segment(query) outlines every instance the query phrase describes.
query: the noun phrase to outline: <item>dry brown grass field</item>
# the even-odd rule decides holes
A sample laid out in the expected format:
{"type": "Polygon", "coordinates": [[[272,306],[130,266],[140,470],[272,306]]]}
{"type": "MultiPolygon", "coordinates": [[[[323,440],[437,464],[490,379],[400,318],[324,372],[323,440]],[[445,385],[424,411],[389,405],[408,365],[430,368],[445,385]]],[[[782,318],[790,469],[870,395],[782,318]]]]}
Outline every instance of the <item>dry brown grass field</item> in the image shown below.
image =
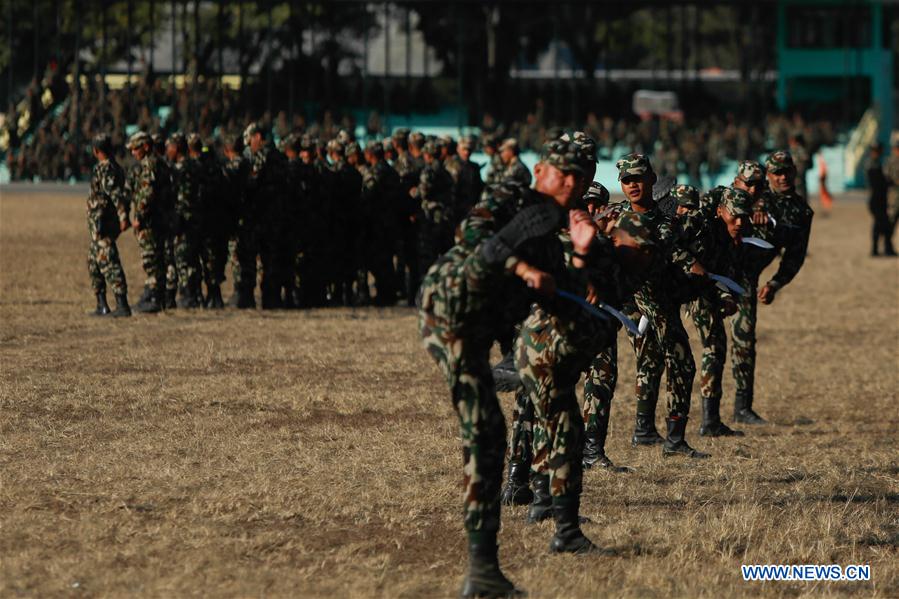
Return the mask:
{"type": "MultiPolygon", "coordinates": [[[[0,203],[0,596],[444,597],[457,594],[466,560],[460,513],[461,458],[454,415],[439,373],[420,345],[411,309],[328,309],[300,312],[181,311],[116,320],[88,318],[93,303],[85,263],[87,238],[82,195],[6,191],[0,203]]],[[[631,449],[634,361],[625,339],[608,446],[610,457],[635,469],[629,474],[587,472],[582,512],[591,519],[585,533],[614,554],[595,557],[551,556],[546,552],[553,525],[525,525],[525,508],[505,509],[500,537],[502,562],[508,575],[533,597],[614,597],[899,596],[899,261],[867,257],[870,220],[862,202],[838,202],[831,218],[816,218],[808,261],[797,279],[769,306],[760,307],[757,408],[772,424],[754,428],[743,439],[709,440],[698,437],[698,389],[688,435],[694,445],[713,454],[710,460],[663,459],[658,449],[631,449]],[[871,582],[743,582],[740,564],[871,564],[871,582]]],[[[134,303],[140,292],[142,275],[131,233],[119,240],[134,303]]],[[[723,412],[730,423],[733,387],[728,365],[723,412]]],[[[504,409],[511,412],[511,394],[502,395],[504,409]]]]}

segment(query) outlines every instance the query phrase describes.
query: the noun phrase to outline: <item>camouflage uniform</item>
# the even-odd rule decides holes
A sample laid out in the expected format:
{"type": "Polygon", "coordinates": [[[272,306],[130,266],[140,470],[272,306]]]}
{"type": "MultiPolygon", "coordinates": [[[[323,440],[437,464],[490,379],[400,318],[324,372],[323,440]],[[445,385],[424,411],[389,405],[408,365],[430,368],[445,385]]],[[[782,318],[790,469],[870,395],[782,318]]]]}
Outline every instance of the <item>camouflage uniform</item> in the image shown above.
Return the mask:
{"type": "Polygon", "coordinates": [[[123,170],[113,158],[96,163],[91,176],[90,191],[87,201],[87,218],[90,241],[87,264],[93,290],[96,295],[105,294],[107,285],[111,287],[116,296],[127,296],[127,286],[125,274],[121,264],[116,242],[121,230],[121,224],[128,224],[128,203],[125,191],[125,180],[123,170]]]}
{"type": "Polygon", "coordinates": [[[363,177],[362,188],[362,201],[371,215],[372,226],[369,230],[371,234],[368,261],[368,269],[374,275],[377,294],[375,301],[379,306],[390,305],[396,302],[397,284],[393,261],[397,216],[401,200],[400,178],[396,171],[383,159],[383,146],[371,142],[365,150],[375,156],[376,162],[368,167],[363,177]]]}
{"type": "Polygon", "coordinates": [[[231,207],[230,211],[232,215],[228,248],[231,262],[231,270],[235,293],[231,303],[237,305],[242,299],[244,304],[238,307],[249,307],[255,285],[256,248],[255,229],[255,212],[246,195],[246,187],[249,176],[249,162],[236,146],[235,153],[225,162],[224,171],[226,186],[227,202],[231,207]]]}
{"type": "MultiPolygon", "coordinates": [[[[703,405],[703,421],[699,434],[715,436],[738,434],[720,421],[720,405],[722,394],[721,381],[726,358],[727,344],[724,322],[725,315],[722,301],[736,302],[736,298],[721,289],[707,285],[706,289],[699,290],[698,296],[686,306],[686,310],[698,332],[703,349],[701,364],[700,388],[703,405]]],[[[700,222],[687,224],[687,238],[685,242],[707,271],[739,281],[744,279],[742,271],[742,247],[732,240],[723,221],[716,216],[709,218],[697,217],[700,222]]],[[[727,210],[731,216],[742,218],[748,223],[753,201],[748,193],[740,189],[726,188],[721,197],[719,206],[727,210]]]]}
{"type": "Polygon", "coordinates": [[[500,148],[500,152],[507,150],[512,150],[515,154],[511,159],[504,167],[500,176],[500,180],[512,179],[519,182],[525,186],[530,186],[532,179],[531,174],[527,168],[520,160],[518,153],[518,146],[517,141],[513,138],[509,138],[504,141],[500,148]]]}
{"type": "Polygon", "coordinates": [[[453,245],[454,222],[453,213],[453,182],[449,173],[436,157],[436,148],[432,141],[424,145],[424,153],[432,157],[430,162],[425,164],[421,172],[418,185],[413,191],[413,195],[420,203],[417,217],[419,245],[418,255],[420,272],[425,272],[437,259],[453,245]]]}
{"type": "Polygon", "coordinates": [[[887,180],[888,187],[887,194],[887,214],[889,225],[887,232],[887,240],[891,242],[893,236],[899,221],[899,143],[895,143],[891,154],[887,159],[884,165],[884,174],[887,180]]]}
{"type": "MultiPolygon", "coordinates": [[[[764,269],[782,252],[778,270],[767,284],[779,290],[793,279],[803,265],[807,250],[813,214],[805,199],[792,190],[782,194],[768,190],[764,194],[752,209],[757,212],[766,212],[774,217],[776,225],[752,225],[751,235],[769,241],[776,247],[772,251],[753,247],[744,247],[744,267],[745,277],[742,282],[748,293],[738,301],[738,310],[732,321],[732,365],[736,388],[735,413],[745,409],[751,410],[754,397],[754,384],[757,305],[758,279],[764,269]]],[[[789,152],[779,151],[770,155],[766,161],[766,170],[772,171],[793,166],[789,152]]]]}
{"type": "MultiPolygon", "coordinates": [[[[489,362],[490,346],[501,331],[497,329],[503,313],[522,319],[527,315],[532,296],[522,281],[511,273],[519,259],[560,278],[561,285],[566,286],[563,250],[554,230],[529,240],[506,257],[491,250],[504,227],[525,209],[543,210],[553,214],[556,227],[562,227],[566,214],[549,198],[510,181],[489,189],[460,226],[456,244],[428,270],[420,290],[419,326],[425,347],[442,371],[450,388],[453,404],[459,418],[463,446],[464,478],[464,515],[466,528],[470,534],[485,531],[495,539],[500,513],[499,495],[505,447],[506,426],[495,392],[489,362]]],[[[546,150],[545,160],[565,155],[566,147],[546,150]]]]}
{"type": "MultiPolygon", "coordinates": [[[[334,186],[333,197],[335,205],[333,225],[333,239],[344,239],[350,231],[357,231],[360,224],[359,215],[362,178],[359,172],[344,160],[344,148],[341,146],[334,149],[339,156],[332,166],[334,177],[334,186]]],[[[353,301],[353,285],[356,278],[357,266],[357,250],[351,243],[335,246],[332,268],[335,274],[336,298],[345,305],[350,305],[353,301]]]]}
{"type": "MultiPolygon", "coordinates": [[[[165,270],[164,247],[166,235],[166,215],[170,208],[166,205],[170,202],[169,193],[170,175],[166,164],[149,147],[146,154],[132,169],[128,187],[132,194],[131,219],[136,225],[134,230],[145,275],[145,291],[148,297],[153,296],[161,305],[165,286],[165,270]]],[[[128,149],[151,143],[147,133],[138,132],[129,140],[128,149]]]]}
{"type": "Polygon", "coordinates": [[[199,254],[200,244],[199,222],[198,171],[195,161],[185,156],[181,156],[174,162],[172,174],[175,203],[175,222],[173,244],[173,252],[182,307],[196,307],[198,303],[200,272],[199,254]]]}
{"type": "Polygon", "coordinates": [[[405,292],[408,304],[413,305],[422,274],[419,265],[418,246],[419,242],[418,233],[419,224],[416,220],[419,201],[409,195],[409,191],[418,186],[424,162],[419,158],[414,157],[408,149],[410,141],[420,149],[421,145],[420,134],[410,133],[404,129],[394,132],[393,139],[398,152],[394,167],[400,178],[400,188],[399,233],[398,272],[405,275],[405,292]]]}
{"type": "MultiPolygon", "coordinates": [[[[455,186],[454,191],[455,202],[454,207],[455,219],[457,223],[463,219],[471,208],[476,204],[484,188],[484,184],[480,175],[480,166],[470,160],[464,160],[458,155],[455,166],[457,172],[453,173],[455,186]]],[[[471,149],[475,143],[472,138],[463,138],[459,143],[459,147],[471,149]]]]}
{"type": "Polygon", "coordinates": [[[198,235],[198,249],[201,278],[206,284],[206,303],[207,307],[220,308],[224,306],[221,296],[220,286],[225,277],[224,273],[228,255],[228,234],[231,217],[225,190],[225,173],[211,149],[205,147],[197,134],[191,134],[188,142],[197,175],[198,235]]]}

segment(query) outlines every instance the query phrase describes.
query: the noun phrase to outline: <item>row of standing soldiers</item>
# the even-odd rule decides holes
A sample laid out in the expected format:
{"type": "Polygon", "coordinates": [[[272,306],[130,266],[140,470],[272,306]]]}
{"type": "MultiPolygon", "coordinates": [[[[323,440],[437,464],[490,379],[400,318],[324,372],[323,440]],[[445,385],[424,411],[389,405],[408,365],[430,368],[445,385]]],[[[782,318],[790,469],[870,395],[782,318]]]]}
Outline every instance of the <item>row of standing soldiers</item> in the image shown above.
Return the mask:
{"type": "Polygon", "coordinates": [[[453,244],[453,230],[484,189],[479,165],[470,160],[473,139],[428,138],[401,128],[391,138],[361,146],[344,133],[326,143],[304,135],[287,135],[275,149],[258,126],[251,123],[240,138],[225,137],[222,159],[196,135],[173,134],[167,140],[138,131],[127,142],[135,163],[126,172],[115,162],[109,136],[97,136],[93,149],[98,160],[92,178],[88,220],[107,222],[106,227],[91,229],[92,245],[89,264],[99,315],[110,313],[105,298],[106,283],[115,289],[118,315],[130,314],[125,280],[115,245],[116,236],[130,227],[135,233],[146,278],[137,309],[144,313],[176,308],[224,308],[221,288],[230,258],[234,292],[228,303],[239,308],[255,308],[257,280],[263,309],[349,305],[392,305],[402,298],[412,306],[422,273],[453,244]],[[96,251],[101,243],[113,251],[96,251]]]}

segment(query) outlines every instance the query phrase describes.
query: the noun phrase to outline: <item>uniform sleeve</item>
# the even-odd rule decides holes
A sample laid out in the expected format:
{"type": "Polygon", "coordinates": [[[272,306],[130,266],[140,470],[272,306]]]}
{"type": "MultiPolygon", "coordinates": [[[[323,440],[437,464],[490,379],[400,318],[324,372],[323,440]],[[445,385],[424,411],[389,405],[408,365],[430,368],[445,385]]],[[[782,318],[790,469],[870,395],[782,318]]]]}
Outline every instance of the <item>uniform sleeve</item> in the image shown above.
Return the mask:
{"type": "Polygon", "coordinates": [[[108,198],[116,212],[119,222],[128,223],[129,205],[128,196],[125,189],[125,184],[123,171],[119,168],[109,168],[103,181],[105,194],[108,198]]]}
{"type": "Polygon", "coordinates": [[[779,289],[789,283],[798,273],[804,263],[810,236],[811,225],[813,216],[807,213],[803,226],[791,235],[784,247],[784,252],[776,273],[768,283],[779,289]]]}

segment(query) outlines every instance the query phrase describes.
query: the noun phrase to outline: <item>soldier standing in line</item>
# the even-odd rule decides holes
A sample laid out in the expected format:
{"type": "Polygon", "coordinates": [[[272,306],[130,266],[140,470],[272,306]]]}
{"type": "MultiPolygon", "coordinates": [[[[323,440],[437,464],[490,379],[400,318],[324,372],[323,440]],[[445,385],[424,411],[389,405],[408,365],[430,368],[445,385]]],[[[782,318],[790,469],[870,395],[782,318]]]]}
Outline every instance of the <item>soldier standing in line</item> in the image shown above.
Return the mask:
{"type": "MultiPolygon", "coordinates": [[[[362,185],[362,178],[357,169],[347,163],[345,156],[345,147],[336,139],[328,143],[329,156],[331,160],[334,177],[334,201],[336,205],[333,235],[339,239],[341,231],[356,230],[359,224],[360,196],[362,185]]],[[[357,247],[350,243],[341,243],[336,245],[332,265],[335,283],[335,299],[340,305],[349,306],[356,304],[352,288],[356,278],[357,247]]]]}
{"type": "Polygon", "coordinates": [[[129,317],[131,313],[127,298],[127,282],[120,260],[116,243],[116,238],[130,226],[128,218],[128,204],[125,189],[124,172],[115,160],[112,141],[107,134],[98,134],[93,141],[93,155],[98,161],[92,171],[89,195],[87,201],[87,217],[90,242],[88,257],[88,269],[97,305],[93,315],[100,316],[111,314],[115,317],[129,317]],[[107,285],[112,288],[116,299],[116,309],[111,313],[106,298],[107,285]]]}
{"type": "Polygon", "coordinates": [[[795,132],[789,136],[788,141],[789,147],[789,151],[793,159],[796,172],[795,187],[796,193],[808,201],[808,197],[806,184],[807,172],[812,168],[812,159],[805,145],[804,137],[800,132],[795,132]]]}
{"type": "Polygon", "coordinates": [[[148,313],[160,312],[164,303],[165,275],[164,245],[165,241],[164,215],[169,174],[164,162],[157,157],[151,146],[151,138],[144,131],[139,131],[129,138],[127,146],[137,163],[129,186],[133,195],[132,203],[131,224],[136,237],[143,267],[146,276],[143,293],[136,306],[137,312],[148,313]]]}
{"type": "Polygon", "coordinates": [[[457,223],[466,217],[470,209],[478,202],[484,187],[480,172],[480,165],[470,160],[471,154],[475,146],[475,139],[471,136],[464,136],[458,143],[457,148],[459,169],[455,179],[456,186],[454,195],[456,200],[454,211],[457,223]]]}
{"type": "Polygon", "coordinates": [[[252,253],[252,261],[255,266],[255,236],[254,215],[250,206],[246,201],[246,185],[249,175],[249,163],[243,156],[240,136],[229,136],[224,137],[223,150],[225,161],[224,171],[226,183],[225,196],[231,217],[230,221],[228,249],[231,263],[234,292],[228,303],[235,308],[244,309],[256,307],[251,287],[255,285],[255,267],[252,273],[253,283],[248,292],[241,265],[249,262],[245,254],[252,253]]]}
{"type": "Polygon", "coordinates": [[[374,275],[377,292],[374,304],[381,307],[392,305],[397,301],[397,291],[396,275],[393,263],[393,244],[396,238],[395,224],[397,220],[396,214],[399,209],[401,193],[399,174],[383,159],[383,146],[377,142],[371,142],[366,146],[365,155],[368,168],[363,178],[362,201],[371,212],[372,228],[369,269],[374,275]]]}
{"type": "Polygon", "coordinates": [[[502,181],[509,178],[519,181],[524,186],[530,186],[531,182],[531,175],[527,168],[520,160],[518,143],[515,138],[508,138],[502,144],[499,149],[499,153],[504,166],[501,176],[502,181]]]}
{"type": "Polygon", "coordinates": [[[223,198],[225,194],[223,170],[212,150],[204,145],[199,135],[193,133],[188,138],[188,147],[191,158],[197,167],[198,177],[199,248],[202,277],[206,285],[205,307],[213,309],[225,308],[221,292],[221,285],[224,281],[224,265],[227,261],[228,227],[230,217],[228,208],[223,198]]]}
{"type": "Polygon", "coordinates": [[[199,298],[200,294],[199,236],[198,173],[195,164],[189,157],[187,142],[183,134],[176,132],[169,137],[166,147],[166,153],[172,167],[172,173],[175,202],[175,216],[173,248],[179,288],[177,304],[179,308],[196,308],[200,306],[199,298]]]}
{"type": "Polygon", "coordinates": [[[733,337],[732,364],[736,388],[734,415],[735,422],[746,424],[763,424],[767,422],[753,410],[756,340],[757,300],[767,305],[773,302],[777,293],[796,276],[804,263],[814,214],[807,201],[795,191],[796,171],[790,153],[786,151],[776,151],[767,157],[765,167],[769,189],[763,193],[753,208],[753,235],[767,239],[776,247],[771,251],[747,247],[744,268],[747,273],[747,299],[739,304],[732,326],[733,337]],[[762,272],[782,250],[782,254],[777,273],[759,289],[758,279],[762,272]]]}
{"type": "Polygon", "coordinates": [[[371,303],[371,296],[368,284],[368,275],[369,253],[373,237],[370,206],[363,199],[361,192],[361,186],[368,170],[362,150],[357,142],[351,142],[346,146],[345,153],[346,163],[359,173],[360,189],[358,208],[355,217],[357,235],[354,238],[353,246],[355,259],[354,264],[354,270],[356,274],[356,295],[354,300],[356,305],[363,306],[371,303]]]}
{"type": "MultiPolygon", "coordinates": [[[[461,593],[463,597],[512,595],[519,592],[499,568],[497,538],[500,525],[500,492],[505,446],[505,421],[496,396],[489,363],[489,351],[497,335],[505,332],[505,314],[524,319],[536,292],[548,300],[554,295],[557,277],[566,282],[569,277],[557,233],[567,220],[567,211],[581,198],[575,195],[583,184],[576,164],[568,158],[574,151],[565,141],[546,146],[535,171],[537,182],[534,190],[518,185],[493,186],[460,226],[456,244],[428,270],[420,290],[419,326],[424,345],[445,376],[460,426],[464,461],[464,517],[469,549],[469,568],[461,593]]],[[[589,248],[579,243],[587,223],[581,219],[571,226],[575,252],[586,253],[589,248]]]]}
{"type": "Polygon", "coordinates": [[[887,212],[887,201],[889,185],[881,163],[882,155],[882,146],[876,142],[871,146],[866,171],[868,184],[870,191],[868,207],[873,219],[871,253],[872,257],[879,256],[880,239],[883,239],[884,256],[896,256],[896,252],[892,245],[890,224],[887,212]]]}
{"type": "Polygon", "coordinates": [[[483,144],[484,151],[490,162],[488,171],[485,178],[485,185],[487,186],[501,182],[504,166],[497,148],[497,141],[495,135],[486,135],[483,144]]]}
{"type": "Polygon", "coordinates": [[[335,189],[336,179],[327,158],[327,143],[322,140],[316,140],[316,158],[314,162],[314,169],[318,183],[319,197],[317,208],[320,212],[324,225],[322,230],[323,234],[318,243],[319,247],[319,257],[316,276],[321,280],[324,293],[322,305],[327,305],[335,301],[335,294],[333,289],[335,272],[328,260],[336,254],[337,239],[330,233],[334,228],[339,208],[336,203],[335,189]]]}
{"type": "MultiPolygon", "coordinates": [[[[403,193],[400,214],[400,259],[398,263],[398,271],[401,276],[405,274],[405,293],[408,305],[413,307],[421,276],[419,268],[418,245],[418,224],[416,217],[418,211],[415,198],[403,193]]],[[[406,129],[398,129],[394,132],[392,140],[397,156],[394,167],[400,177],[402,191],[409,191],[418,185],[423,164],[420,158],[414,157],[409,149],[409,142],[410,132],[406,129]]],[[[415,150],[420,153],[420,146],[415,150]]]]}
{"type": "Polygon", "coordinates": [[[286,272],[282,280],[284,288],[284,308],[291,309],[302,307],[302,299],[299,292],[297,267],[302,251],[304,209],[306,204],[305,173],[305,166],[299,157],[300,150],[299,137],[292,132],[281,141],[280,150],[286,159],[284,189],[284,221],[285,233],[281,238],[282,244],[279,251],[283,253],[281,260],[285,266],[286,272]]]}
{"type": "Polygon", "coordinates": [[[178,281],[174,250],[174,243],[176,218],[175,207],[176,202],[173,175],[173,165],[168,156],[166,140],[161,133],[155,133],[151,136],[154,151],[160,164],[165,172],[164,187],[166,191],[165,196],[164,208],[162,212],[163,229],[165,237],[163,245],[163,254],[165,273],[165,292],[163,309],[169,310],[177,308],[176,300],[178,281]]]}
{"type": "Polygon", "coordinates": [[[452,178],[438,158],[438,150],[435,142],[430,141],[425,143],[422,153],[425,165],[421,172],[418,185],[410,190],[409,194],[419,202],[417,220],[418,227],[419,247],[418,255],[420,260],[418,270],[424,272],[445,252],[453,245],[454,221],[452,211],[452,199],[453,183],[452,178]]]}

